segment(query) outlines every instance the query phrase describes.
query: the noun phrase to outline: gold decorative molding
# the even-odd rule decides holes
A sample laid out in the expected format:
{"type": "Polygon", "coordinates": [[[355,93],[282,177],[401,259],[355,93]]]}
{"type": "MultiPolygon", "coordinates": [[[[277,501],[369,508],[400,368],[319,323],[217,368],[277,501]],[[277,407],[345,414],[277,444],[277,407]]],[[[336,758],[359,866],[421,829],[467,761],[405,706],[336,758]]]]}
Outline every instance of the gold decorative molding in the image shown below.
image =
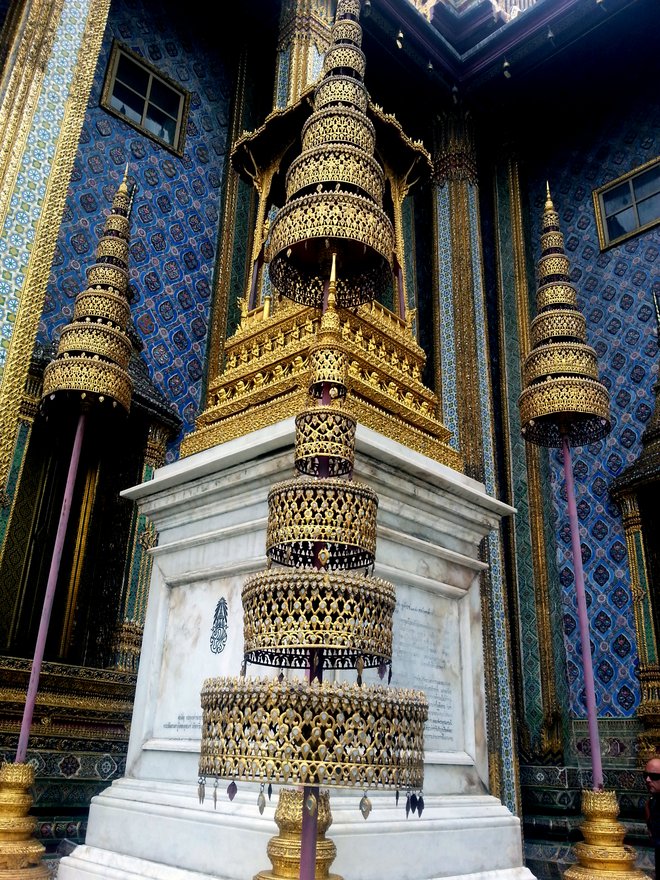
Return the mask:
{"type": "MultiPolygon", "coordinates": [[[[307,352],[318,330],[320,313],[316,310],[277,300],[272,314],[265,318],[263,306],[247,313],[235,335],[225,342],[225,372],[209,386],[207,409],[198,417],[195,430],[182,441],[181,455],[186,456],[298,414],[311,376],[307,352]]],[[[439,400],[420,380],[426,356],[413,336],[408,324],[384,307],[374,302],[341,313],[341,334],[347,358],[352,413],[362,424],[459,471],[463,470],[462,458],[449,444],[449,431],[439,420],[439,400]]]]}
{"type": "MultiPolygon", "coordinates": [[[[278,47],[278,52],[283,53],[290,49],[289,66],[289,78],[287,92],[287,104],[293,104],[310,84],[312,71],[313,53],[315,48],[319,57],[324,55],[331,43],[331,28],[333,17],[333,0],[287,0],[282,6],[278,47]]],[[[276,77],[274,101],[274,106],[277,99],[278,83],[276,77]]]]}
{"type": "MultiPolygon", "coordinates": [[[[69,182],[109,10],[109,0],[92,0],[61,127],[60,134],[51,167],[57,169],[57,174],[52,173],[49,177],[22,290],[20,294],[20,305],[0,389],[0,486],[5,486],[9,471],[23,392],[39,320],[42,313],[48,278],[67,195],[69,182]]],[[[6,165],[0,198],[9,199],[14,190],[13,181],[8,180],[6,165]],[[10,189],[5,196],[5,186],[10,189]]],[[[45,66],[52,47],[52,42],[40,45],[39,69],[45,66]]],[[[44,2],[41,6],[50,13],[61,6],[44,2]]],[[[31,116],[31,108],[24,103],[22,108],[31,116]]],[[[22,142],[27,142],[28,124],[22,142]]]]}

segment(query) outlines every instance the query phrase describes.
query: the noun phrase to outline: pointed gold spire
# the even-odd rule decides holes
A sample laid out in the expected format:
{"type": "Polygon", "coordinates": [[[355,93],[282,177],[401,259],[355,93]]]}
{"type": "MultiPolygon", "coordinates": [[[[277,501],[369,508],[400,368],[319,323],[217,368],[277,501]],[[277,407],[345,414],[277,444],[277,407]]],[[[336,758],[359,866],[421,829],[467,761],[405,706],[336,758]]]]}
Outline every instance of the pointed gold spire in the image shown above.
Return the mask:
{"type": "Polygon", "coordinates": [[[522,433],[526,440],[543,446],[560,447],[565,433],[573,446],[591,443],[604,437],[610,431],[609,396],[606,388],[599,380],[596,353],[586,342],[586,320],[577,307],[576,292],[570,281],[570,264],[564,250],[564,241],[559,225],[559,218],[547,183],[541,235],[541,256],[538,262],[537,316],[531,325],[532,349],[523,366],[523,391],[519,400],[522,433]]]}
{"type": "Polygon", "coordinates": [[[123,177],[117,190],[97,248],[96,260],[87,273],[88,287],[76,296],[73,320],[62,330],[56,356],[44,372],[43,399],[49,402],[63,396],[75,395],[87,405],[91,403],[109,404],[129,411],[132,392],[132,385],[128,372],[132,344],[126,332],[130,315],[128,296],[128,255],[130,215],[134,191],[128,194],[128,162],[123,177]]]}

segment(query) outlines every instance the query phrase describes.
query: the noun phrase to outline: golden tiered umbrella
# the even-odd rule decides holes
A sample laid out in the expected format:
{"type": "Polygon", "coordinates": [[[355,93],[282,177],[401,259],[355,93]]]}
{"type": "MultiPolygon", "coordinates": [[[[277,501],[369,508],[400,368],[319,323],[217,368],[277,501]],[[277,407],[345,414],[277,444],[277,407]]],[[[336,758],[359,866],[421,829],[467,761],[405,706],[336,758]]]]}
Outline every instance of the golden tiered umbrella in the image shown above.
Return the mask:
{"type": "MultiPolygon", "coordinates": [[[[266,543],[267,569],[248,578],[241,593],[244,612],[244,659],[241,676],[206,679],[202,692],[203,723],[199,769],[201,797],[207,777],[229,779],[228,794],[233,797],[240,779],[260,782],[259,808],[265,808],[264,787],[277,783],[303,785],[299,878],[313,880],[317,869],[316,847],[319,806],[326,796],[319,786],[359,788],[365,791],[359,805],[365,820],[371,810],[369,789],[391,789],[405,793],[407,812],[423,813],[423,734],[429,706],[423,692],[362,683],[362,671],[371,666],[384,676],[391,662],[394,585],[374,576],[378,497],[369,487],[352,479],[356,424],[347,403],[346,364],[338,311],[372,299],[391,277],[394,234],[382,204],[384,174],[373,156],[374,134],[368,118],[359,20],[360,0],[339,0],[323,75],[315,91],[315,109],[303,128],[303,152],[291,165],[286,180],[287,202],[273,220],[270,236],[270,276],[279,292],[300,303],[322,309],[320,329],[310,350],[309,407],[296,417],[295,466],[299,476],[273,485],[269,493],[266,543]],[[247,678],[247,663],[306,670],[306,677],[247,678]],[[355,669],[356,683],[323,681],[324,669],[355,669]]],[[[328,875],[326,854],[319,874],[328,875]]]]}
{"type": "Polygon", "coordinates": [[[95,262],[87,272],[88,287],[76,296],[73,320],[62,330],[56,356],[44,370],[42,401],[45,408],[51,409],[61,403],[78,410],[77,424],[42,611],[15,763],[25,762],[28,741],[52,606],[75,484],[86,420],[92,409],[115,409],[125,413],[129,410],[132,392],[128,368],[132,345],[126,331],[130,314],[128,298],[128,255],[130,216],[132,196],[127,189],[128,165],[123,179],[116,193],[97,248],[95,262]]]}
{"type": "Polygon", "coordinates": [[[599,379],[596,352],[586,342],[586,320],[577,307],[576,291],[570,280],[570,268],[559,223],[548,185],[543,215],[540,258],[538,263],[537,314],[531,325],[532,348],[523,364],[523,390],[519,399],[521,430],[525,440],[540,446],[562,448],[573,561],[592,771],[592,791],[582,791],[582,809],[587,819],[581,826],[585,840],[576,845],[578,863],[565,872],[566,880],[588,880],[601,875],[623,880],[639,880],[646,876],[634,867],[636,855],[632,848],[624,845],[625,827],[616,821],[618,806],[614,792],[605,791],[598,726],[588,617],[570,447],[591,444],[603,439],[611,430],[608,390],[599,379]]]}
{"type": "Polygon", "coordinates": [[[127,413],[131,402],[132,384],[128,371],[132,345],[127,332],[130,310],[128,299],[128,257],[130,218],[132,199],[127,180],[128,165],[99,239],[94,263],[87,271],[88,287],[76,296],[73,321],[62,329],[56,356],[44,370],[42,405],[46,411],[64,409],[77,415],[76,428],[45,593],[14,764],[4,764],[0,769],[0,867],[17,880],[42,880],[50,874],[41,861],[45,848],[33,835],[37,820],[27,814],[33,799],[27,790],[34,784],[34,767],[26,762],[27,749],[55,592],[73,497],[86,423],[91,413],[127,413]]]}

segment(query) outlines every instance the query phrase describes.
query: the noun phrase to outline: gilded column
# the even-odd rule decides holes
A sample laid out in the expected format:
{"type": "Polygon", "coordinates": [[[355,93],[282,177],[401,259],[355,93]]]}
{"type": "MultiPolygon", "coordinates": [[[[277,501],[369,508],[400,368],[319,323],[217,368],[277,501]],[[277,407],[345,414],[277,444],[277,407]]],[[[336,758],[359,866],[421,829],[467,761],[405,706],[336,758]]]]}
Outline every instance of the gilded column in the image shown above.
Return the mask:
{"type": "MultiPolygon", "coordinates": [[[[120,616],[114,633],[113,644],[114,659],[111,667],[122,671],[137,672],[139,662],[149,586],[152,568],[152,558],[149,551],[157,544],[157,533],[154,526],[145,515],[139,512],[138,507],[134,505],[128,545],[128,553],[123,582],[123,591],[120,606],[120,616]]],[[[154,422],[150,427],[141,477],[142,483],[151,480],[155,469],[164,464],[168,431],[154,422]]]]}
{"type": "Polygon", "coordinates": [[[285,0],[282,6],[278,47],[278,60],[274,100],[274,107],[281,108],[296,102],[301,95],[320,75],[325,52],[331,43],[330,29],[333,21],[335,4],[330,0],[285,0]]]}
{"type": "MultiPolygon", "coordinates": [[[[470,115],[460,108],[443,116],[438,145],[434,154],[435,196],[435,224],[438,233],[436,255],[438,286],[436,349],[439,353],[435,386],[442,389],[443,422],[453,433],[453,444],[463,456],[466,473],[484,483],[487,493],[499,496],[496,477],[492,389],[484,286],[476,155],[470,115]]],[[[482,555],[490,569],[482,584],[482,604],[487,668],[492,671],[487,684],[487,716],[489,735],[489,785],[512,812],[520,812],[516,741],[510,666],[510,639],[501,532],[495,529],[484,541],[482,555]]]]}

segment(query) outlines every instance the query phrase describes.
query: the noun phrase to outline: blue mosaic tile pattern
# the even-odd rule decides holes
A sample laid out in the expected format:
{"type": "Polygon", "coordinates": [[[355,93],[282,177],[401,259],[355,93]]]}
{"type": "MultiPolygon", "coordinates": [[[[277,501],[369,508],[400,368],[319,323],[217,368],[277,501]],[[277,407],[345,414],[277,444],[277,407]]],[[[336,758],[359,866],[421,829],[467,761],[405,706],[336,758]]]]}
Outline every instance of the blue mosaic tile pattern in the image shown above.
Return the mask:
{"type": "MultiPolygon", "coordinates": [[[[521,392],[520,345],[515,289],[515,266],[513,248],[513,233],[508,209],[509,195],[507,175],[501,168],[496,181],[499,210],[497,221],[497,243],[502,290],[510,295],[504,295],[501,305],[495,299],[496,283],[492,284],[492,297],[488,307],[496,315],[498,310],[501,327],[499,342],[505,349],[498,354],[504,365],[509,403],[507,412],[509,423],[506,454],[510,457],[511,504],[517,509],[512,522],[516,551],[516,577],[518,612],[517,624],[520,634],[517,641],[524,673],[521,683],[522,693],[517,695],[531,742],[538,742],[543,718],[543,702],[537,614],[535,598],[533,558],[531,542],[525,442],[520,434],[520,422],[517,401],[521,392]]],[[[494,262],[494,255],[490,254],[490,263],[494,262]]]]}
{"type": "MultiPolygon", "coordinates": [[[[39,330],[40,339],[53,339],[64,322],[71,320],[75,296],[84,286],[85,272],[93,260],[102,225],[128,161],[130,175],[138,184],[133,207],[130,253],[130,284],[133,292],[132,319],[145,344],[144,355],[154,382],[183,418],[182,434],[191,430],[200,404],[220,206],[220,192],[227,147],[229,87],[228,74],[218,57],[217,48],[206,44],[202,34],[189,34],[187,16],[170,8],[157,18],[137,0],[113,3],[83,128],[39,330]],[[191,92],[190,110],[183,158],[174,155],[98,105],[113,36],[191,92]]],[[[168,449],[167,461],[174,460],[180,437],[168,449]]]]}
{"type": "MultiPolygon", "coordinates": [[[[652,291],[660,291],[660,229],[651,230],[607,251],[600,252],[591,191],[660,154],[660,100],[655,90],[632,100],[628,116],[611,113],[600,125],[596,120],[584,135],[564,132],[552,166],[530,165],[529,210],[533,225],[531,237],[536,261],[540,252],[540,229],[546,178],[550,184],[578,294],[578,305],[587,320],[587,341],[597,352],[601,378],[611,393],[612,432],[604,441],[572,451],[590,627],[597,706],[600,716],[633,716],[639,701],[639,689],[635,671],[636,653],[634,621],[624,532],[618,511],[608,498],[610,481],[636,460],[641,450],[641,436],[655,403],[652,388],[657,377],[658,351],[652,291]]],[[[550,451],[553,496],[558,528],[557,563],[563,591],[563,616],[571,706],[576,715],[585,716],[579,633],[561,451],[550,451]]]]}
{"type": "Polygon", "coordinates": [[[288,100],[290,75],[291,51],[291,46],[287,47],[278,53],[277,76],[276,107],[281,109],[286,107],[288,100]]]}
{"type": "MultiPolygon", "coordinates": [[[[512,708],[509,669],[509,642],[507,637],[506,604],[501,540],[499,530],[492,530],[488,540],[488,557],[490,573],[492,619],[491,623],[494,639],[495,670],[500,716],[500,752],[501,760],[502,800],[513,813],[517,812],[517,784],[515,773],[516,735],[513,727],[514,715],[512,708]]],[[[478,212],[478,195],[475,186],[468,185],[468,205],[471,235],[471,252],[476,343],[476,356],[482,431],[484,483],[487,494],[497,498],[491,403],[490,372],[487,342],[483,279],[482,274],[480,228],[478,212]]]]}
{"type": "Polygon", "coordinates": [[[439,311],[441,366],[442,421],[451,433],[449,443],[454,449],[459,450],[458,427],[458,414],[456,394],[456,362],[454,332],[453,283],[451,256],[451,232],[449,208],[449,192],[447,185],[436,188],[436,208],[438,235],[437,253],[439,292],[439,311]]]}
{"type": "Polygon", "coordinates": [[[36,110],[0,239],[0,382],[20,306],[22,289],[38,222],[63,115],[88,12],[89,3],[84,0],[65,3],[44,77],[41,95],[36,110]]]}

